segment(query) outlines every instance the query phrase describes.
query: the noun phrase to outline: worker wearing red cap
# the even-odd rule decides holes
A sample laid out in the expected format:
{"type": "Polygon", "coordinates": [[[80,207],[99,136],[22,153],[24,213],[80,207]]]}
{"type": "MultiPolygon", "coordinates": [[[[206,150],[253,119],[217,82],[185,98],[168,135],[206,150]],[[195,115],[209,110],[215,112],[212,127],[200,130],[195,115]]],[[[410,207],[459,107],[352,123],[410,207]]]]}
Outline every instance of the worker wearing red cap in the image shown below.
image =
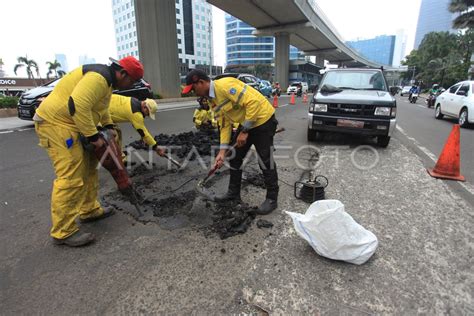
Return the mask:
{"type": "Polygon", "coordinates": [[[220,130],[220,143],[221,149],[216,157],[214,167],[219,168],[223,165],[227,152],[231,145],[232,126],[237,123],[242,127],[236,138],[235,155],[230,160],[230,178],[227,192],[223,195],[214,197],[216,201],[235,200],[241,200],[242,163],[251,146],[254,145],[258,155],[267,191],[265,200],[255,212],[262,215],[268,214],[277,208],[277,203],[279,190],[277,170],[273,157],[273,140],[278,122],[275,117],[275,110],[265,97],[261,93],[237,79],[232,77],[226,77],[213,81],[204,71],[197,69],[193,69],[186,75],[186,84],[182,92],[186,94],[193,90],[197,96],[207,98],[211,106],[211,110],[215,113],[220,130]]]}
{"type": "Polygon", "coordinates": [[[37,110],[34,117],[35,127],[39,140],[39,145],[46,150],[52,162],[56,177],[54,181],[51,202],[52,227],[50,232],[54,243],[72,246],[80,246],[88,244],[94,240],[94,236],[90,233],[80,232],[75,220],[78,216],[83,223],[97,220],[113,215],[112,211],[103,209],[97,199],[98,193],[98,184],[97,159],[90,153],[85,151],[80,141],[80,137],[85,137],[92,145],[100,147],[105,145],[104,140],[99,137],[97,126],[101,125],[107,128],[113,128],[113,122],[108,110],[110,99],[114,89],[130,89],[136,81],[142,78],[144,70],[140,62],[133,57],[129,56],[118,61],[113,59],[111,65],[93,64],[80,66],[63,77],[37,110]]]}

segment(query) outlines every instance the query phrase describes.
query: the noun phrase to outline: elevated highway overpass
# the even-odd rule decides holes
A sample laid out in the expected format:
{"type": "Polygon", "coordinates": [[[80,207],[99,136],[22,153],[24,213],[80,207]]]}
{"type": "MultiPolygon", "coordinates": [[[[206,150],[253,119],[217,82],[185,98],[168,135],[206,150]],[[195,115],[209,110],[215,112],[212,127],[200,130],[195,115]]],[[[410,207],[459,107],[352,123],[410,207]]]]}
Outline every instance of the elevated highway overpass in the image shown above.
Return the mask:
{"type": "MultiPolygon", "coordinates": [[[[275,36],[275,79],[284,86],[288,86],[289,66],[289,44],[293,45],[308,55],[316,56],[317,62],[321,64],[323,60],[350,67],[380,67],[381,65],[369,61],[347,46],[328,19],[317,5],[315,0],[208,0],[206,1],[256,28],[253,35],[260,36],[275,36]]],[[[158,90],[165,97],[180,96],[179,85],[178,57],[176,31],[175,0],[135,0],[135,8],[140,58],[145,67],[145,76],[151,83],[153,88],[158,90]]]]}

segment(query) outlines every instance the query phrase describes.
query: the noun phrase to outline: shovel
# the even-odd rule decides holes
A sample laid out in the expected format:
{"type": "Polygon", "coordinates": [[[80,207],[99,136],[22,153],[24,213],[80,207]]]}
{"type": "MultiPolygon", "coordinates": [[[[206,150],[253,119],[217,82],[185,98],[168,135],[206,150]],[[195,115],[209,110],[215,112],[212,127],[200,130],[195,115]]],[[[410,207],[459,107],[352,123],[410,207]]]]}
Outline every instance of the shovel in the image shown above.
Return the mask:
{"type": "MultiPolygon", "coordinates": [[[[205,186],[206,183],[210,178],[218,169],[217,166],[211,169],[208,173],[206,177],[199,181],[196,187],[196,191],[200,194],[206,198],[211,201],[215,201],[215,194],[212,192],[206,189],[205,186]]],[[[275,131],[275,134],[278,133],[285,131],[285,127],[281,127],[275,131]]],[[[227,156],[231,151],[232,150],[228,150],[225,155],[227,158],[227,156]]],[[[233,144],[232,148],[235,149],[237,144],[233,144]]]]}

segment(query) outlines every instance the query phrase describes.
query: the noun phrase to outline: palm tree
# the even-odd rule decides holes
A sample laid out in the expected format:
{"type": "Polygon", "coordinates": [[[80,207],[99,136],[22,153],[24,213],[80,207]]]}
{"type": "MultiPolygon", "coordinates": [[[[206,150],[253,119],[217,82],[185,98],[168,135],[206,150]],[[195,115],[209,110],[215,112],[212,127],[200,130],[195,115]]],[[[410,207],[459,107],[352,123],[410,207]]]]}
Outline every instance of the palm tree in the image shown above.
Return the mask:
{"type": "MultiPolygon", "coordinates": [[[[61,66],[61,65],[55,58],[54,62],[47,61],[46,64],[48,65],[48,69],[47,78],[49,79],[50,74],[55,73],[55,77],[58,78],[58,68],[62,67],[61,66]]],[[[61,71],[60,69],[59,71],[61,71]]]]}
{"type": "Polygon", "coordinates": [[[29,79],[34,79],[34,77],[32,69],[33,68],[35,69],[38,76],[39,78],[39,68],[35,60],[30,59],[29,60],[27,56],[23,57],[19,57],[17,58],[18,64],[15,65],[14,70],[15,75],[17,75],[17,70],[22,67],[26,67],[26,71],[29,79]]]}
{"type": "Polygon", "coordinates": [[[459,13],[460,15],[453,20],[453,27],[457,29],[474,28],[474,10],[471,9],[474,7],[474,0],[451,0],[449,7],[449,11],[453,13],[459,13]]]}

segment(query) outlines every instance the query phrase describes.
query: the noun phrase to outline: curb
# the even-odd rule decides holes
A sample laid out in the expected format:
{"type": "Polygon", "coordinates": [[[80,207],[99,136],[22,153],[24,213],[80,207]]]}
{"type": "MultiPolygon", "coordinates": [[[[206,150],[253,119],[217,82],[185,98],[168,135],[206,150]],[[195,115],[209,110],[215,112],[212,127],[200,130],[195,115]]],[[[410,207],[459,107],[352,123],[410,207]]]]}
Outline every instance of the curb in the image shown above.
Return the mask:
{"type": "Polygon", "coordinates": [[[17,109],[15,108],[3,108],[1,109],[0,110],[0,118],[16,117],[18,114],[17,109]]]}
{"type": "Polygon", "coordinates": [[[181,97],[179,98],[173,98],[155,99],[155,100],[158,104],[163,103],[172,103],[183,102],[192,101],[196,101],[198,97],[181,97]]]}

